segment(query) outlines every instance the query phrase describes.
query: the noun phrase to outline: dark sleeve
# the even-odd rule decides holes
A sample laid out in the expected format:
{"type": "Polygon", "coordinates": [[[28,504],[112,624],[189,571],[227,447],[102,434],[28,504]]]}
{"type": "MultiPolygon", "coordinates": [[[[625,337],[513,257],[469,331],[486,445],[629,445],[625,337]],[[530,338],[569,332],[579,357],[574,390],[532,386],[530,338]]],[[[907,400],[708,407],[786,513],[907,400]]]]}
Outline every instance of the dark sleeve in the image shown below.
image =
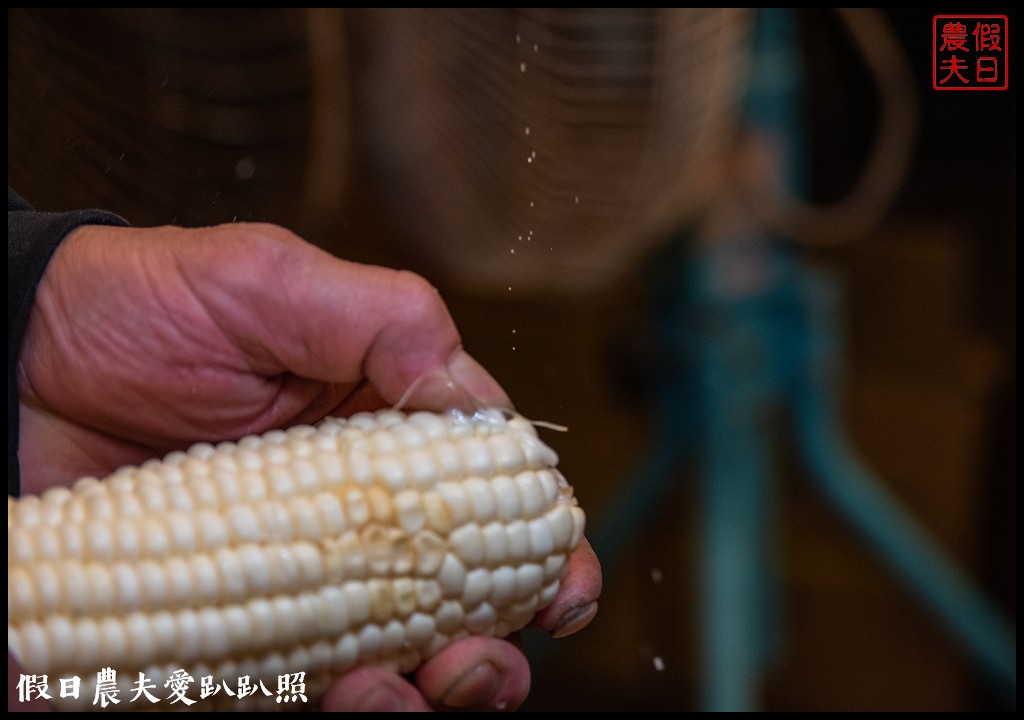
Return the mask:
{"type": "Polygon", "coordinates": [[[127,226],[127,222],[114,214],[97,210],[86,210],[63,213],[35,212],[27,202],[9,188],[8,195],[8,481],[9,495],[18,495],[20,491],[19,465],[17,456],[19,409],[16,371],[21,345],[38,283],[51,257],[65,236],[77,227],[88,224],[127,226]]]}

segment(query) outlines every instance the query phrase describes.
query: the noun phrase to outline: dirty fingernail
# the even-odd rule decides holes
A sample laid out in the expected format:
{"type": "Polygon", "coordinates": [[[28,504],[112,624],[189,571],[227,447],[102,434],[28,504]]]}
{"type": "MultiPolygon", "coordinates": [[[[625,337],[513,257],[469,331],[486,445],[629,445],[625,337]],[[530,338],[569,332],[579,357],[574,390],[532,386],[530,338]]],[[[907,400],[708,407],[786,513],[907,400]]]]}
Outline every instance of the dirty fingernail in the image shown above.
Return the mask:
{"type": "Polygon", "coordinates": [[[555,638],[561,638],[572,634],[580,630],[590,623],[596,615],[598,608],[598,603],[594,601],[589,604],[571,609],[564,613],[555,624],[550,633],[555,638]]]}
{"type": "Polygon", "coordinates": [[[445,706],[455,709],[477,707],[485,707],[492,704],[501,687],[501,677],[496,667],[489,662],[484,662],[477,665],[457,680],[441,699],[445,706]]]}

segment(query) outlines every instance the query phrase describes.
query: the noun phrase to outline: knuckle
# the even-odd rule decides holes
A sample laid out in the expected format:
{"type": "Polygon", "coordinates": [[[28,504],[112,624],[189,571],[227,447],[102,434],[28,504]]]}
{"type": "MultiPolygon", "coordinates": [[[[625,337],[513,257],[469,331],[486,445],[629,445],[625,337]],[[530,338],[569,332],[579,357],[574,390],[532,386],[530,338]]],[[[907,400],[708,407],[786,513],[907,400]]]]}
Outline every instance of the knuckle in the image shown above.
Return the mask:
{"type": "Polygon", "coordinates": [[[448,310],[436,288],[420,275],[407,271],[397,271],[393,278],[392,292],[395,300],[394,306],[403,324],[427,327],[433,327],[449,322],[448,310]]]}

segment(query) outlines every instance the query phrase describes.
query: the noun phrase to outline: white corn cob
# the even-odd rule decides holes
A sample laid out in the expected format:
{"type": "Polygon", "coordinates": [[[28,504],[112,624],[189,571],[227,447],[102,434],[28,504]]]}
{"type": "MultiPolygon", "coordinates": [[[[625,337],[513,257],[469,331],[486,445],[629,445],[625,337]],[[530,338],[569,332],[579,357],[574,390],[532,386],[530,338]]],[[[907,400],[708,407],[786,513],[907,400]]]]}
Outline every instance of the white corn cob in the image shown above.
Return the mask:
{"type": "Polygon", "coordinates": [[[553,598],[584,529],[584,515],[556,466],[558,456],[538,438],[531,422],[496,411],[462,415],[388,410],[243,438],[238,443],[202,444],[135,467],[124,467],[103,481],[87,477],[73,486],[8,501],[9,647],[27,674],[45,675],[57,706],[94,709],[98,670],[114,668],[121,702],[103,709],[181,709],[164,683],[179,668],[193,678],[185,697],[198,701],[203,676],[235,692],[244,676],[268,689],[242,700],[222,690],[191,708],[236,710],[293,706],[279,702],[278,676],[303,672],[306,699],[313,704],[332,678],[363,664],[383,664],[405,673],[450,642],[469,635],[504,636],[521,628],[553,598]],[[145,674],[159,703],[129,701],[140,672],[145,674]],[[59,699],[60,678],[80,677],[79,699],[59,699]]]}

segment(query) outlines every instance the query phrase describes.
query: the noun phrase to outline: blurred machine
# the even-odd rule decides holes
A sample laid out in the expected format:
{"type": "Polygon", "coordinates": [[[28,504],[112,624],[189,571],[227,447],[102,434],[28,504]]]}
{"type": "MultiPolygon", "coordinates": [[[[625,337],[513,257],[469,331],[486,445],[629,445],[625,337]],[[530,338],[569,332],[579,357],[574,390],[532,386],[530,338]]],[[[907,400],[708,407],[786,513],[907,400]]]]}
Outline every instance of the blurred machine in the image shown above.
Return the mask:
{"type": "Polygon", "coordinates": [[[883,215],[909,167],[916,121],[913,85],[898,43],[881,15],[865,9],[841,13],[880,87],[878,136],[858,184],[833,207],[816,208],[796,199],[805,189],[805,133],[800,116],[803,80],[793,14],[784,10],[640,10],[422,13],[370,18],[372,149],[402,199],[409,236],[424,245],[464,285],[484,294],[511,290],[569,295],[596,293],[673,233],[684,233],[678,265],[660,268],[669,283],[658,326],[677,372],[663,379],[655,440],[593,538],[614,583],[615,562],[659,499],[681,456],[694,452],[702,469],[702,708],[710,710],[755,710],[759,682],[777,632],[777,579],[773,575],[772,412],[789,414],[800,456],[825,500],[952,631],[1000,686],[1015,694],[1015,631],[847,446],[839,405],[843,361],[841,289],[834,278],[806,267],[792,245],[834,243],[864,236],[883,215]]]}

